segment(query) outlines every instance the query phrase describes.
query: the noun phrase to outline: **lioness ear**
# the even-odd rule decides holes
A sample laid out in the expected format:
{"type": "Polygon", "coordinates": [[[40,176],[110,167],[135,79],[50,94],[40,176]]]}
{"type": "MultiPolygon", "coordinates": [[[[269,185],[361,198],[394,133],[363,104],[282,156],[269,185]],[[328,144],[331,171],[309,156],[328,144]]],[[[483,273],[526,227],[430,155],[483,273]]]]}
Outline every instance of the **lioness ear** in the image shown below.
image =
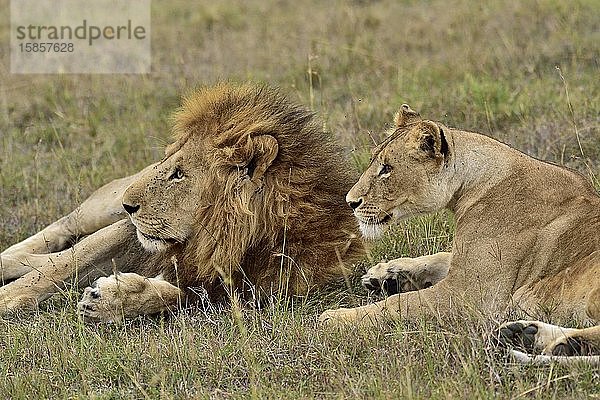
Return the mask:
{"type": "Polygon", "coordinates": [[[400,128],[422,121],[419,113],[411,109],[411,107],[407,104],[402,104],[399,110],[394,117],[394,124],[396,128],[400,128]]]}
{"type": "Polygon", "coordinates": [[[426,154],[428,158],[433,158],[441,162],[441,161],[445,162],[449,153],[449,147],[442,127],[432,122],[426,121],[421,128],[414,131],[418,135],[417,140],[419,152],[426,154]]]}

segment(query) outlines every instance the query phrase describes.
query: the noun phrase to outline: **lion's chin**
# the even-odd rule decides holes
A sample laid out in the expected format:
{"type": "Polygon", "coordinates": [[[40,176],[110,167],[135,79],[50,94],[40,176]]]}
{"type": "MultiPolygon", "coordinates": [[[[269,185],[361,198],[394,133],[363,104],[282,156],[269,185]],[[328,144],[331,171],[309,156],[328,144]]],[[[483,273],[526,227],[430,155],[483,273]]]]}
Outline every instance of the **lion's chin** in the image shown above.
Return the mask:
{"type": "Polygon", "coordinates": [[[136,231],[137,237],[143,248],[148,251],[153,252],[160,252],[164,251],[172,245],[173,241],[153,237],[145,234],[141,232],[138,228],[136,231]]]}

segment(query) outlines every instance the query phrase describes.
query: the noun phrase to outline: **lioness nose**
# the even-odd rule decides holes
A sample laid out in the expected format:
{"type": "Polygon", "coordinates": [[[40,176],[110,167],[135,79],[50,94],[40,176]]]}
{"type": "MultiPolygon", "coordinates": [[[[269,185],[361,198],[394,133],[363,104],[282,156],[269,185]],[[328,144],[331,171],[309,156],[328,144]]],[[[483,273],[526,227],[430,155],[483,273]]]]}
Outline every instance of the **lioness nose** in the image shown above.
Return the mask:
{"type": "Polygon", "coordinates": [[[131,215],[138,211],[140,207],[139,205],[131,205],[124,203],[123,202],[123,207],[127,213],[131,215]]]}
{"type": "Polygon", "coordinates": [[[362,198],[357,199],[359,200],[354,201],[352,200],[347,202],[350,207],[354,210],[360,206],[362,204],[363,200],[362,198]]]}

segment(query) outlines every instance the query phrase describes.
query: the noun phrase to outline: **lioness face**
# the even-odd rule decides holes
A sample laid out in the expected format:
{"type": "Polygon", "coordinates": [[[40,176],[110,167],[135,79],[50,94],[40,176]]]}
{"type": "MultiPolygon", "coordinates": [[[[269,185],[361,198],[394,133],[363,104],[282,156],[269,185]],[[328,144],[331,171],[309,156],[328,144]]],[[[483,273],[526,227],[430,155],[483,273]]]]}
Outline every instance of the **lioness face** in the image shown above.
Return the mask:
{"type": "Polygon", "coordinates": [[[448,147],[442,130],[435,123],[424,121],[395,131],[384,143],[374,150],[370,165],[346,196],[346,200],[353,209],[363,234],[366,238],[374,238],[380,235],[393,218],[404,218],[437,210],[445,206],[445,201],[443,169],[448,152],[448,147]]]}
{"type": "Polygon", "coordinates": [[[201,148],[201,144],[188,141],[141,177],[128,188],[123,197],[123,204],[137,230],[137,236],[143,247],[150,251],[161,251],[173,244],[185,242],[192,234],[195,214],[197,210],[201,205],[201,194],[207,178],[202,179],[207,169],[204,165],[202,154],[206,154],[206,150],[201,148]]]}

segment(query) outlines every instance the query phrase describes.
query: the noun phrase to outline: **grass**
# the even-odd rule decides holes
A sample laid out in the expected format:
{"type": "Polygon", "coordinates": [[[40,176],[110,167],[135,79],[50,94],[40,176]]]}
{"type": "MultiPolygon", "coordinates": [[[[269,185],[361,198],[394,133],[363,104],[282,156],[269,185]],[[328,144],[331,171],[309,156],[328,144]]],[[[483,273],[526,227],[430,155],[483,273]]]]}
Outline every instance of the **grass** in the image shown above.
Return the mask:
{"type": "MultiPolygon", "coordinates": [[[[281,87],[294,100],[312,107],[348,151],[350,168],[364,168],[372,142],[379,141],[396,108],[405,101],[429,118],[494,136],[534,156],[572,167],[588,175],[600,176],[600,85],[600,21],[598,0],[558,0],[475,2],[463,0],[398,1],[206,2],[193,6],[184,0],[154,1],[152,6],[153,74],[144,75],[10,75],[8,46],[0,46],[0,249],[25,238],[72,209],[102,183],[134,172],[158,158],[169,139],[169,113],[179,104],[179,96],[197,85],[224,79],[262,81],[281,87]]],[[[75,314],[76,293],[57,297],[28,318],[0,320],[0,398],[400,398],[599,398],[599,370],[584,366],[531,367],[511,364],[494,346],[488,335],[499,322],[476,317],[439,324],[435,321],[397,322],[374,329],[351,327],[345,330],[319,328],[315,319],[323,309],[373,301],[358,285],[357,276],[371,263],[400,256],[416,256],[449,248],[452,238],[452,216],[441,214],[404,222],[375,244],[370,256],[358,265],[350,287],[276,303],[262,311],[199,309],[164,318],[142,318],[120,326],[85,326],[75,314]]],[[[0,19],[0,42],[9,43],[8,18],[0,19]]],[[[8,10],[8,0],[0,0],[0,9],[8,10]]]]}

